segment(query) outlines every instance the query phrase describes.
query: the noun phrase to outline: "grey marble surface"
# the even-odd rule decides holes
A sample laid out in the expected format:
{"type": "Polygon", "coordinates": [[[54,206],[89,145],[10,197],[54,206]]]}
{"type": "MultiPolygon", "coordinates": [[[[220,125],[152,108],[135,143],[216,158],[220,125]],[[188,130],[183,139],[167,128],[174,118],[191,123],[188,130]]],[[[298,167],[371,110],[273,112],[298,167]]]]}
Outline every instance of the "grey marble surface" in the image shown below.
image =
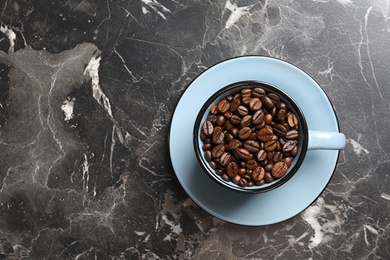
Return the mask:
{"type": "Polygon", "coordinates": [[[234,1],[112,0],[102,1],[74,0],[68,1],[2,0],[0,7],[0,259],[389,259],[390,167],[389,117],[390,79],[389,67],[390,59],[390,2],[385,0],[360,1],[344,0],[293,1],[234,1]],[[167,141],[171,117],[176,104],[190,82],[201,72],[220,61],[244,55],[261,55],[282,59],[302,69],[318,82],[331,100],[339,119],[340,129],[347,137],[347,145],[341,153],[334,176],[321,196],[302,213],[281,223],[260,227],[247,227],[223,222],[200,209],[182,189],[172,168],[167,141]]]}

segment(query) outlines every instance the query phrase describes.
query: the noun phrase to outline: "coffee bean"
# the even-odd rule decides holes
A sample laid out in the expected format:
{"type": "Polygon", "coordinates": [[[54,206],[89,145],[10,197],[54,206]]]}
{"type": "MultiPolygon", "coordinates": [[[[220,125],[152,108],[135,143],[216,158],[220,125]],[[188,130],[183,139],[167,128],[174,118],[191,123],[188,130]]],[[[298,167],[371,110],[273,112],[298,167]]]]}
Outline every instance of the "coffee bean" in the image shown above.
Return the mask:
{"type": "Polygon", "coordinates": [[[233,181],[232,179],[233,183],[237,184],[238,186],[240,179],[241,181],[241,176],[240,175],[236,175],[233,179],[233,181]]]}
{"type": "Polygon", "coordinates": [[[238,165],[234,162],[231,161],[227,166],[227,173],[229,177],[234,178],[238,173],[238,169],[239,171],[238,165]]]}
{"type": "Polygon", "coordinates": [[[262,88],[255,88],[253,89],[252,90],[252,96],[257,98],[261,98],[261,97],[266,95],[266,91],[262,88]]]}
{"type": "Polygon", "coordinates": [[[297,145],[295,141],[291,140],[288,141],[284,144],[282,149],[284,153],[285,152],[291,152],[296,146],[297,148],[297,145]]]}
{"type": "Polygon", "coordinates": [[[222,131],[214,131],[212,135],[212,140],[214,144],[219,144],[223,143],[224,139],[224,135],[222,131]]]}
{"type": "Polygon", "coordinates": [[[243,117],[249,114],[247,113],[249,112],[247,108],[244,106],[240,105],[237,109],[236,113],[240,116],[243,117]]]}
{"type": "Polygon", "coordinates": [[[209,121],[207,120],[203,123],[202,128],[202,132],[207,136],[213,135],[212,134],[214,130],[214,127],[212,123],[209,121]]]}
{"type": "Polygon", "coordinates": [[[218,167],[217,163],[214,161],[210,161],[209,164],[211,168],[216,170],[218,167]]]}
{"type": "Polygon", "coordinates": [[[255,141],[258,143],[257,140],[257,132],[252,132],[251,136],[248,138],[248,140],[255,141]]]}
{"type": "Polygon", "coordinates": [[[252,159],[253,155],[247,150],[244,148],[239,148],[235,150],[235,152],[239,158],[244,160],[246,161],[252,159]]]}
{"type": "Polygon", "coordinates": [[[230,121],[233,125],[237,125],[241,123],[241,117],[240,117],[237,115],[232,115],[231,119],[230,117],[230,121]]]}
{"type": "Polygon", "coordinates": [[[213,158],[212,155],[211,151],[210,150],[206,150],[204,154],[206,161],[210,162],[213,158]]]}
{"type": "Polygon", "coordinates": [[[288,125],[291,127],[293,127],[298,125],[298,119],[296,115],[292,113],[287,117],[288,125]]]}
{"type": "Polygon", "coordinates": [[[241,101],[243,103],[241,104],[248,105],[251,99],[251,97],[249,96],[242,96],[242,97],[241,101]]]}
{"type": "Polygon", "coordinates": [[[230,132],[233,136],[233,137],[237,138],[238,137],[239,129],[237,127],[233,127],[230,132]]]}
{"type": "Polygon", "coordinates": [[[225,152],[221,155],[220,160],[220,165],[224,167],[226,167],[230,162],[232,158],[232,155],[230,153],[226,152],[225,152]]]}
{"type": "Polygon", "coordinates": [[[286,109],[287,107],[285,103],[281,101],[276,104],[277,109],[286,109]]]}
{"type": "Polygon", "coordinates": [[[247,183],[247,187],[250,187],[254,186],[254,182],[252,181],[248,181],[247,183]]]}
{"type": "Polygon", "coordinates": [[[233,99],[233,100],[230,104],[230,108],[229,108],[231,112],[235,112],[241,104],[241,103],[240,99],[233,99]]]}
{"type": "Polygon", "coordinates": [[[299,135],[298,131],[294,129],[295,130],[291,130],[287,132],[286,133],[285,137],[288,139],[296,139],[300,136],[299,135]]]}
{"type": "Polygon", "coordinates": [[[251,136],[252,132],[252,130],[248,127],[244,127],[240,130],[239,131],[238,136],[241,140],[245,140],[249,138],[251,136]]]}
{"type": "Polygon", "coordinates": [[[227,129],[225,130],[230,131],[234,126],[231,122],[230,120],[225,120],[224,129],[227,129]]]}
{"type": "Polygon", "coordinates": [[[251,170],[255,169],[258,165],[258,163],[253,159],[251,159],[247,161],[246,164],[246,168],[251,170]]]}
{"type": "Polygon", "coordinates": [[[267,114],[264,116],[264,120],[265,124],[269,125],[272,121],[273,120],[273,116],[271,114],[267,114]]]}
{"type": "Polygon", "coordinates": [[[270,93],[267,95],[271,100],[274,105],[276,105],[280,100],[280,99],[278,95],[274,93],[270,93]]]}
{"type": "Polygon", "coordinates": [[[209,121],[213,124],[215,124],[217,120],[218,116],[216,115],[210,114],[209,116],[208,114],[207,121],[209,121]]]}
{"type": "Polygon", "coordinates": [[[285,109],[281,109],[277,111],[276,115],[276,119],[280,122],[284,122],[286,119],[286,111],[285,109]]]}
{"type": "Polygon", "coordinates": [[[286,163],[282,161],[280,162],[275,163],[275,164],[272,168],[272,169],[271,173],[273,177],[277,178],[281,178],[282,177],[287,173],[288,169],[288,167],[286,163]]]}
{"type": "Polygon", "coordinates": [[[277,151],[274,155],[273,160],[275,163],[281,161],[283,158],[283,154],[279,151],[277,151]]]}
{"type": "Polygon", "coordinates": [[[271,141],[267,141],[265,144],[265,145],[264,149],[268,152],[270,151],[274,151],[276,148],[276,141],[272,140],[271,141]]]}
{"type": "Polygon", "coordinates": [[[231,118],[233,115],[234,114],[230,111],[226,111],[228,112],[223,113],[223,115],[227,120],[231,118]]]}
{"type": "Polygon", "coordinates": [[[204,143],[202,147],[202,150],[207,151],[205,150],[210,150],[212,148],[212,144],[210,143],[204,143]]]}
{"type": "Polygon", "coordinates": [[[293,158],[291,157],[287,157],[283,158],[283,160],[287,165],[289,168],[292,164],[293,158]]]}
{"type": "Polygon", "coordinates": [[[268,110],[272,110],[274,108],[274,104],[270,98],[266,95],[265,95],[260,98],[260,99],[264,107],[268,110]]]}
{"type": "Polygon", "coordinates": [[[229,150],[234,150],[242,146],[242,142],[237,139],[235,139],[231,140],[226,146],[226,149],[229,150]]]}
{"type": "Polygon", "coordinates": [[[226,174],[222,174],[221,177],[224,181],[229,182],[231,181],[231,178],[226,174]]]}
{"type": "Polygon", "coordinates": [[[210,109],[210,113],[213,115],[215,115],[219,112],[218,111],[217,105],[213,105],[210,109]]]}
{"type": "Polygon", "coordinates": [[[264,166],[264,170],[267,172],[271,172],[273,164],[267,164],[264,166]]]}
{"type": "Polygon", "coordinates": [[[274,179],[270,172],[265,172],[264,179],[266,183],[269,183],[273,181],[274,179]]]}
{"type": "Polygon", "coordinates": [[[224,113],[228,111],[230,107],[230,102],[225,99],[223,99],[218,103],[217,108],[217,110],[222,113],[224,113]]]}
{"type": "Polygon", "coordinates": [[[261,129],[258,132],[258,136],[257,136],[260,141],[266,142],[271,140],[273,135],[273,131],[272,128],[268,127],[265,127],[261,129]]]}
{"type": "Polygon", "coordinates": [[[216,146],[212,149],[211,154],[212,152],[212,157],[215,158],[219,158],[225,151],[225,146],[222,144],[216,146]]]}
{"type": "Polygon", "coordinates": [[[240,124],[242,128],[245,127],[249,127],[251,125],[252,121],[252,116],[250,115],[246,115],[248,116],[243,117],[240,123],[240,124]]]}
{"type": "Polygon", "coordinates": [[[259,109],[262,107],[262,103],[259,98],[252,98],[249,103],[249,106],[250,110],[255,111],[261,110],[259,109]]]}
{"type": "Polygon", "coordinates": [[[225,133],[225,137],[224,142],[227,143],[228,143],[235,138],[234,137],[230,132],[226,132],[228,133],[225,133]]]}
{"type": "Polygon", "coordinates": [[[298,146],[295,146],[291,152],[290,153],[291,156],[295,157],[298,153],[299,149],[298,151],[298,146]]]}
{"type": "Polygon", "coordinates": [[[260,150],[257,155],[257,159],[258,161],[262,161],[266,160],[267,156],[267,152],[264,150],[260,150]]]}
{"type": "Polygon", "coordinates": [[[256,125],[260,124],[264,119],[264,114],[265,116],[263,109],[262,111],[261,109],[257,111],[253,114],[252,119],[252,123],[256,125]]]}
{"type": "Polygon", "coordinates": [[[243,187],[247,186],[247,181],[248,183],[247,179],[241,178],[238,183],[239,186],[243,187]]]}
{"type": "Polygon", "coordinates": [[[247,96],[251,97],[252,93],[252,90],[249,88],[245,88],[241,90],[241,95],[242,97],[247,96]]]}
{"type": "Polygon", "coordinates": [[[242,176],[242,175],[246,174],[247,170],[246,168],[240,168],[239,167],[238,174],[242,176]]]}
{"type": "Polygon", "coordinates": [[[264,178],[265,174],[265,171],[263,167],[261,167],[259,166],[255,168],[252,173],[252,179],[256,182],[260,181],[264,178]]]}
{"type": "Polygon", "coordinates": [[[253,140],[249,140],[245,141],[243,145],[245,149],[247,149],[249,152],[254,153],[258,152],[260,148],[260,146],[258,142],[253,140]]]}
{"type": "Polygon", "coordinates": [[[265,180],[263,179],[259,181],[256,181],[255,184],[256,186],[260,186],[265,184],[265,180]]]}
{"type": "Polygon", "coordinates": [[[276,135],[279,137],[284,137],[287,131],[287,130],[284,126],[280,124],[276,124],[275,126],[274,124],[273,131],[275,134],[276,135]]]}
{"type": "Polygon", "coordinates": [[[267,151],[267,159],[266,157],[267,161],[270,161],[270,163],[273,159],[273,157],[275,153],[274,151],[267,151]]]}
{"type": "Polygon", "coordinates": [[[217,117],[216,124],[219,126],[223,126],[225,123],[225,119],[226,121],[225,116],[221,115],[217,117]]]}

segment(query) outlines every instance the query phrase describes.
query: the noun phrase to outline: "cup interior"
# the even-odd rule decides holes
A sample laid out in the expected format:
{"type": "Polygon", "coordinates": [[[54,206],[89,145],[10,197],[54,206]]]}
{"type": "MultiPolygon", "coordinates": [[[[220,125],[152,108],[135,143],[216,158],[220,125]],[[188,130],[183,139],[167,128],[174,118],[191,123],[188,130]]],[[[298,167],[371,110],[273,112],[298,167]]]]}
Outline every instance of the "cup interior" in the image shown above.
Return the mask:
{"type": "Polygon", "coordinates": [[[195,154],[201,166],[210,177],[219,184],[229,189],[245,193],[259,193],[269,191],[278,187],[289,180],[298,170],[303,161],[306,154],[308,143],[308,130],[306,121],[304,115],[298,105],[287,93],[273,85],[264,82],[256,81],[241,81],[224,87],[212,95],[204,104],[199,112],[194,125],[194,130],[193,134],[195,154]],[[228,96],[239,92],[245,88],[255,88],[258,87],[262,87],[267,93],[274,93],[279,96],[280,100],[284,102],[289,110],[295,114],[298,118],[299,139],[298,140],[298,152],[293,161],[286,174],[282,177],[273,181],[259,186],[245,187],[240,186],[232,182],[223,180],[210,165],[206,159],[202,148],[203,144],[200,135],[203,123],[207,119],[210,110],[213,105],[218,104],[220,100],[228,96]]]}

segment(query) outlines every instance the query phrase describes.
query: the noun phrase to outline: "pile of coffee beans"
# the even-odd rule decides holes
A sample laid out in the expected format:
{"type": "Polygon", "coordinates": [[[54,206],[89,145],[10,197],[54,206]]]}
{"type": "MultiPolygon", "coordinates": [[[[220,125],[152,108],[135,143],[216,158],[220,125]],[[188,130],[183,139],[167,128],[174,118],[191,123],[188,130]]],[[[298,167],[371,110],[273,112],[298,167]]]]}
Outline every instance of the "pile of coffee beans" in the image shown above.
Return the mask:
{"type": "Polygon", "coordinates": [[[267,91],[259,86],[252,88],[245,88],[238,92],[227,96],[211,107],[207,119],[203,122],[200,137],[203,142],[202,148],[206,159],[210,165],[223,180],[234,183],[243,187],[259,186],[273,181],[284,176],[298,152],[298,141],[299,135],[298,118],[280,98],[278,94],[267,91]]]}

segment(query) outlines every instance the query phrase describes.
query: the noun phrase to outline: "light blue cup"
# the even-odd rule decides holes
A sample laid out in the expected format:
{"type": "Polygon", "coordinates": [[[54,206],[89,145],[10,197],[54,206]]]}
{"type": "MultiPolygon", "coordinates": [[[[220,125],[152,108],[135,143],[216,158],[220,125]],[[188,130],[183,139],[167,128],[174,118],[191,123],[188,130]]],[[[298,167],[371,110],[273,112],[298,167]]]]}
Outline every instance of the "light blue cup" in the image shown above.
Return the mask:
{"type": "Polygon", "coordinates": [[[209,177],[221,185],[232,190],[244,193],[260,193],[272,190],[287,182],[293,175],[297,173],[305,158],[306,152],[309,150],[340,150],[344,148],[346,144],[346,139],[344,134],[337,132],[317,131],[309,129],[304,115],[298,104],[285,92],[279,88],[268,83],[256,81],[243,81],[231,84],[219,90],[208,99],[202,107],[196,119],[194,127],[194,145],[195,153],[200,164],[209,177]],[[240,92],[244,88],[253,88],[260,87],[264,89],[269,93],[276,93],[280,98],[287,105],[288,109],[297,115],[299,120],[298,128],[300,133],[298,144],[299,150],[287,172],[282,178],[276,179],[270,183],[266,183],[260,186],[242,187],[232,182],[223,180],[219,174],[210,166],[205,157],[202,148],[203,143],[200,136],[202,125],[209,113],[211,107],[219,102],[223,98],[229,95],[240,92]]]}

